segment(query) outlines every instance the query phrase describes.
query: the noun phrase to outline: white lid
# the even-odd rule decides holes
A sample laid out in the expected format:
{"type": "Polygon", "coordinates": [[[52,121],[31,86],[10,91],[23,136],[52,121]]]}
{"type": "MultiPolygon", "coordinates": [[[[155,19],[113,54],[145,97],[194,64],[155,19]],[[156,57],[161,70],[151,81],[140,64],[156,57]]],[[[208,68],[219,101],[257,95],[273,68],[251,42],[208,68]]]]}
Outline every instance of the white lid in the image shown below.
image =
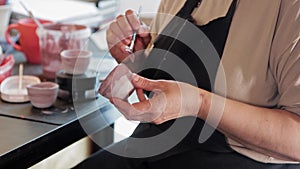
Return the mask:
{"type": "Polygon", "coordinates": [[[8,102],[18,103],[21,102],[28,102],[29,100],[29,99],[26,87],[27,85],[39,83],[41,82],[39,78],[34,76],[28,76],[24,75],[22,78],[22,85],[20,89],[19,86],[19,76],[11,76],[7,78],[2,82],[0,87],[1,95],[1,99],[8,102]]]}

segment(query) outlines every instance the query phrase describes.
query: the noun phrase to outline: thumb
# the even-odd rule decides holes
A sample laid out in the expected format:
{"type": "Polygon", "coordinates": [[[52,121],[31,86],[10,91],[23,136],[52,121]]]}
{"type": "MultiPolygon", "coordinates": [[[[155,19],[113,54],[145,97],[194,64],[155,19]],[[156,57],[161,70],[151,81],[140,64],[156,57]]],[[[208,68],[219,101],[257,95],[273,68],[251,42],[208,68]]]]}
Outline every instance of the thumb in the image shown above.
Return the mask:
{"type": "Polygon", "coordinates": [[[138,35],[143,38],[145,38],[146,36],[146,38],[150,37],[150,28],[144,24],[143,23],[138,31],[138,35]]]}
{"type": "Polygon", "coordinates": [[[149,91],[153,91],[154,90],[159,88],[157,87],[159,87],[157,83],[159,82],[152,80],[151,80],[140,76],[134,73],[131,76],[131,80],[134,87],[137,88],[149,91]]]}

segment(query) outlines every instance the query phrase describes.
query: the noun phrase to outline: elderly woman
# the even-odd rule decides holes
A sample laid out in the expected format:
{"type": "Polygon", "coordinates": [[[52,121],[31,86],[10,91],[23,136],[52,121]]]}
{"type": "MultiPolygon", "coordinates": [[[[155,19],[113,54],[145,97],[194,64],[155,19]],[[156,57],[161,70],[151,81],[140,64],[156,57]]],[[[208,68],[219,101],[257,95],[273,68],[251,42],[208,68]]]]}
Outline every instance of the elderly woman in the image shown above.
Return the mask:
{"type": "Polygon", "coordinates": [[[121,15],[112,23],[107,31],[107,39],[111,54],[120,64],[107,78],[100,88],[99,92],[106,97],[130,120],[137,120],[143,122],[137,128],[131,137],[95,154],[74,168],[156,168],[243,169],[251,168],[260,169],[295,169],[300,167],[300,63],[300,0],[162,0],[159,9],[158,13],[150,30],[138,20],[137,16],[130,9],[125,15],[121,15]],[[140,101],[130,104],[125,98],[121,98],[114,94],[114,85],[118,85],[116,77],[124,75],[128,76],[128,72],[136,72],[129,75],[130,79],[140,101]],[[131,35],[134,30],[138,32],[134,50],[136,54],[130,54],[127,50],[131,42],[131,35]]]}

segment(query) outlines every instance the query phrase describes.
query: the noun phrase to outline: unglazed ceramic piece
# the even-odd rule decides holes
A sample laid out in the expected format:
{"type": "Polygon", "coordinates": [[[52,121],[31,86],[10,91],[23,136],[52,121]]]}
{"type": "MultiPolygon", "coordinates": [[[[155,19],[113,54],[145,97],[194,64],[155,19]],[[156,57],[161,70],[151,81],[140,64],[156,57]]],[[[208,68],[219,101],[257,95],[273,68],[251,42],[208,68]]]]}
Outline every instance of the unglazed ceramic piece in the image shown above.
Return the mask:
{"type": "Polygon", "coordinates": [[[59,86],[59,85],[53,82],[42,82],[38,84],[28,85],[27,87],[28,95],[31,103],[34,107],[41,108],[47,108],[51,106],[55,103],[58,94],[59,86]]]}
{"type": "Polygon", "coordinates": [[[71,50],[65,50],[61,52],[61,56],[62,66],[63,69],[67,74],[76,75],[84,74],[87,70],[89,65],[90,57],[92,56],[92,52],[85,50],[69,49],[71,50]]]}

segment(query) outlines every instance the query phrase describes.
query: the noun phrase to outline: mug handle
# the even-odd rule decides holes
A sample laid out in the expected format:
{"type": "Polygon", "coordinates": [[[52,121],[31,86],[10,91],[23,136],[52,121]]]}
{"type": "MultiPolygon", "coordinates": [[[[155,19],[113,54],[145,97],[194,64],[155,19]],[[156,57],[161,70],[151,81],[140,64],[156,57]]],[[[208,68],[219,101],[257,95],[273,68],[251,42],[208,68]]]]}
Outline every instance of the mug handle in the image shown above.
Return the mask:
{"type": "MultiPolygon", "coordinates": [[[[6,30],[5,33],[5,38],[8,43],[8,44],[12,45],[13,43],[13,42],[10,36],[10,30],[14,29],[18,30],[18,25],[16,24],[10,24],[6,30]]],[[[13,47],[17,50],[20,51],[22,50],[21,46],[15,43],[13,47]]]]}

